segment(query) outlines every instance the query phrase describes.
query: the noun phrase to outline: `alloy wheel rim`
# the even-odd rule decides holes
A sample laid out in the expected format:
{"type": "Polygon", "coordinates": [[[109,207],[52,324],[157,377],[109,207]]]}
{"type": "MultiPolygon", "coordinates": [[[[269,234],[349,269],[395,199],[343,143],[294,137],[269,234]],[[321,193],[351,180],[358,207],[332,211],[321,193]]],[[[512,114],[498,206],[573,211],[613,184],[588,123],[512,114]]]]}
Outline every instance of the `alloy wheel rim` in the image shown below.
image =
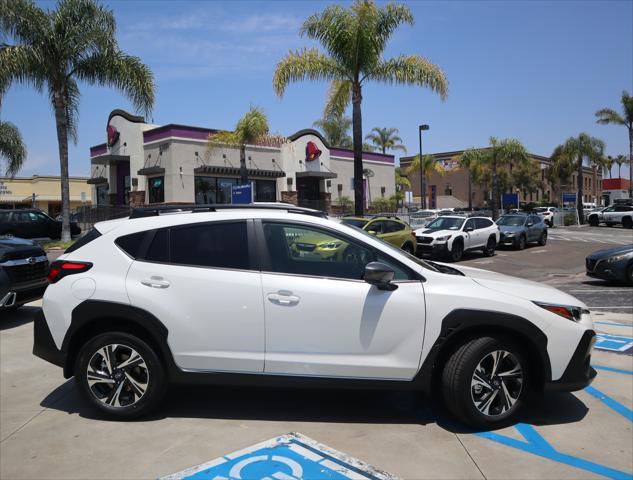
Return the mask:
{"type": "Polygon", "coordinates": [[[86,376],[89,388],[93,396],[101,402],[111,407],[119,408],[132,406],[142,399],[146,392],[149,382],[149,370],[143,357],[135,350],[127,345],[117,344],[111,344],[102,347],[93,354],[88,364],[86,376]]]}
{"type": "Polygon", "coordinates": [[[517,358],[511,353],[505,350],[496,350],[485,355],[477,365],[471,380],[471,398],[478,411],[484,415],[492,417],[504,414],[513,408],[521,394],[523,386],[523,371],[517,358]]]}

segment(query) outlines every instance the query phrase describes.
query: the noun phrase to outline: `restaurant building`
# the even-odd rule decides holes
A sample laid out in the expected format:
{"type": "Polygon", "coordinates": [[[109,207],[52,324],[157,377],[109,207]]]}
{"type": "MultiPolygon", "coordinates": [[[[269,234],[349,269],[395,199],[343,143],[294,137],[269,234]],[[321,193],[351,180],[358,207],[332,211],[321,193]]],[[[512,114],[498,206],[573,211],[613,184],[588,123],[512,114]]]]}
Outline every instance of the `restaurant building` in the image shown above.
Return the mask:
{"type": "MultiPolygon", "coordinates": [[[[460,166],[459,157],[464,150],[432,153],[431,155],[443,166],[443,174],[433,172],[426,181],[427,191],[427,207],[432,208],[463,208],[468,207],[468,170],[460,166]]],[[[578,175],[575,171],[570,178],[568,184],[557,183],[553,184],[547,179],[547,171],[551,166],[551,159],[544,156],[528,153],[529,160],[539,165],[539,177],[542,187],[532,192],[524,191],[513,186],[511,193],[519,192],[520,203],[536,203],[561,204],[561,197],[563,192],[575,192],[577,188],[578,175]]],[[[594,203],[598,206],[602,199],[602,174],[599,168],[584,167],[582,176],[584,203],[594,203]]],[[[472,203],[473,208],[484,208],[489,207],[491,194],[489,185],[472,183],[471,189],[472,203]]],[[[420,202],[420,174],[416,172],[408,176],[413,192],[414,199],[420,202]]],[[[404,171],[410,165],[413,157],[401,157],[400,164],[404,171]]]]}
{"type": "MultiPolygon", "coordinates": [[[[121,110],[114,110],[109,114],[106,130],[108,141],[90,148],[92,199],[96,205],[132,205],[192,203],[231,203],[231,189],[240,182],[240,148],[226,145],[209,147],[208,138],[219,130],[174,124],[158,125],[146,123],[143,117],[135,116],[121,110]]],[[[320,133],[309,128],[292,134],[278,144],[246,145],[246,165],[249,179],[254,188],[254,200],[261,202],[280,201],[313,208],[327,209],[342,197],[353,198],[353,151],[330,146],[320,133]]],[[[363,160],[366,204],[378,197],[389,197],[395,193],[394,170],[394,156],[364,151],[363,160]]]]}
{"type": "MultiPolygon", "coordinates": [[[[37,208],[54,217],[61,213],[61,185],[59,176],[34,175],[30,177],[0,177],[0,209],[9,208],[37,208]]],[[[86,177],[74,177],[69,177],[70,209],[74,210],[83,205],[89,205],[91,201],[91,188],[86,177]]]]}

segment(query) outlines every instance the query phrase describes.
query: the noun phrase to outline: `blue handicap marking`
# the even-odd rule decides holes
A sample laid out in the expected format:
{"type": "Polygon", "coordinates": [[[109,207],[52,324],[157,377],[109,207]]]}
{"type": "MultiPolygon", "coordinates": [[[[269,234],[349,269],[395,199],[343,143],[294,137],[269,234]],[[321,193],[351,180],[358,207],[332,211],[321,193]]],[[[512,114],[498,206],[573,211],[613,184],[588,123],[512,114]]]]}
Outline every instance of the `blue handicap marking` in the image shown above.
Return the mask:
{"type": "Polygon", "coordinates": [[[161,480],[286,480],[319,479],[344,480],[348,479],[369,480],[395,480],[394,476],[379,470],[359,460],[353,459],[297,433],[289,433],[221,457],[206,463],[162,478],[161,480]]]}
{"type": "Polygon", "coordinates": [[[621,336],[617,336],[600,333],[597,333],[597,340],[594,346],[595,348],[608,351],[621,352],[627,352],[629,349],[633,349],[633,338],[629,337],[621,336]]]}

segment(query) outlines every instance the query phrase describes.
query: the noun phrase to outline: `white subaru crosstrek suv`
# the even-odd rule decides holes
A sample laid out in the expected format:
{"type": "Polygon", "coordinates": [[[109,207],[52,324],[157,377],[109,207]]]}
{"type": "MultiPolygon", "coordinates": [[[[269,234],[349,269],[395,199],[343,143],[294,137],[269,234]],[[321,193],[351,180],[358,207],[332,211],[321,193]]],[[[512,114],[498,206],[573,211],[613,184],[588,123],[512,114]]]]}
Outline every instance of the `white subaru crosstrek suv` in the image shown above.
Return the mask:
{"type": "Polygon", "coordinates": [[[434,257],[446,258],[455,262],[461,260],[464,251],[481,250],[485,256],[493,256],[500,239],[500,229],[489,217],[471,217],[443,215],[437,218],[424,227],[415,230],[419,254],[430,254],[434,257]]]}
{"type": "Polygon", "coordinates": [[[589,312],[578,299],[547,286],[474,268],[455,268],[437,263],[425,262],[355,228],[324,219],[319,212],[296,207],[249,206],[234,208],[216,206],[192,207],[189,212],[158,208],[137,209],[129,218],[99,223],[52,264],[48,288],[34,326],[34,354],[63,368],[65,378],[73,376],[86,401],[107,415],[124,420],[145,414],[158,403],[169,383],[354,387],[412,389],[441,393],[452,414],[472,426],[492,427],[511,422],[527,398],[528,390],[578,390],[589,384],[596,374],[589,361],[595,335],[589,312]]]}

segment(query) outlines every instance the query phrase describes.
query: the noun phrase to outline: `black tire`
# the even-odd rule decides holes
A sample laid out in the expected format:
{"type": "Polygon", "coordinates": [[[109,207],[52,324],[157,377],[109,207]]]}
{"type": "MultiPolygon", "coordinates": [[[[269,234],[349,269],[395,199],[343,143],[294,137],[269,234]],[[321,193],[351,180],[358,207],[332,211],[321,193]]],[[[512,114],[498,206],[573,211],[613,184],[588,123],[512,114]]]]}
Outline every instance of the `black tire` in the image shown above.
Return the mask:
{"type": "Polygon", "coordinates": [[[470,340],[455,349],[442,370],[441,385],[445,405],[452,414],[467,425],[477,428],[495,428],[511,424],[520,410],[528,388],[528,365],[523,352],[510,340],[503,337],[486,336],[470,340]],[[514,364],[519,366],[520,377],[485,375],[486,369],[482,367],[479,374],[483,381],[473,386],[474,375],[478,366],[493,366],[495,352],[504,352],[508,353],[498,365],[502,369],[501,373],[508,373],[514,364]],[[491,395],[492,399],[487,415],[484,410],[491,395]],[[513,400],[504,404],[503,400],[509,398],[513,400]],[[510,398],[503,393],[508,391],[510,398]]]}
{"type": "Polygon", "coordinates": [[[453,244],[451,250],[448,255],[449,260],[453,262],[458,262],[462,258],[464,250],[463,246],[463,242],[461,240],[457,240],[453,242],[453,244]]]}
{"type": "Polygon", "coordinates": [[[589,222],[590,226],[595,227],[599,226],[599,221],[597,216],[595,215],[589,217],[589,222]]]}
{"type": "Polygon", "coordinates": [[[633,263],[631,263],[627,268],[625,273],[626,281],[627,284],[633,286],[633,263]]]}
{"type": "Polygon", "coordinates": [[[518,250],[523,250],[526,248],[527,242],[526,237],[523,235],[521,235],[518,240],[517,247],[518,250]]]}
{"type": "Polygon", "coordinates": [[[633,221],[631,217],[624,217],[622,220],[622,224],[623,228],[633,228],[633,221]]]}
{"type": "Polygon", "coordinates": [[[402,246],[402,250],[412,255],[414,255],[414,249],[413,245],[409,242],[407,242],[402,246]]]}
{"type": "Polygon", "coordinates": [[[494,256],[496,247],[497,245],[496,238],[493,236],[489,237],[489,238],[487,243],[483,250],[483,255],[487,257],[491,257],[494,256]]]}
{"type": "Polygon", "coordinates": [[[124,332],[112,332],[98,335],[86,343],[79,352],[75,365],[74,377],[80,391],[89,404],[98,411],[113,419],[125,420],[137,418],[148,413],[159,403],[166,391],[167,383],[164,366],[157,355],[149,345],[139,338],[124,332]],[[138,367],[133,365],[119,369],[109,369],[101,352],[115,344],[115,349],[109,349],[110,365],[114,361],[122,365],[133,355],[130,350],[135,352],[141,357],[142,363],[138,367]],[[97,382],[94,386],[89,385],[87,376],[89,369],[108,382],[97,382]],[[136,387],[131,383],[136,381],[136,387]],[[99,400],[99,395],[105,400],[99,400]],[[143,392],[143,385],[147,386],[143,392]],[[100,366],[98,371],[95,365],[100,366]]]}
{"type": "Polygon", "coordinates": [[[547,242],[547,238],[548,234],[547,235],[547,230],[544,230],[540,237],[538,241],[538,245],[541,246],[545,246],[547,242]]]}

